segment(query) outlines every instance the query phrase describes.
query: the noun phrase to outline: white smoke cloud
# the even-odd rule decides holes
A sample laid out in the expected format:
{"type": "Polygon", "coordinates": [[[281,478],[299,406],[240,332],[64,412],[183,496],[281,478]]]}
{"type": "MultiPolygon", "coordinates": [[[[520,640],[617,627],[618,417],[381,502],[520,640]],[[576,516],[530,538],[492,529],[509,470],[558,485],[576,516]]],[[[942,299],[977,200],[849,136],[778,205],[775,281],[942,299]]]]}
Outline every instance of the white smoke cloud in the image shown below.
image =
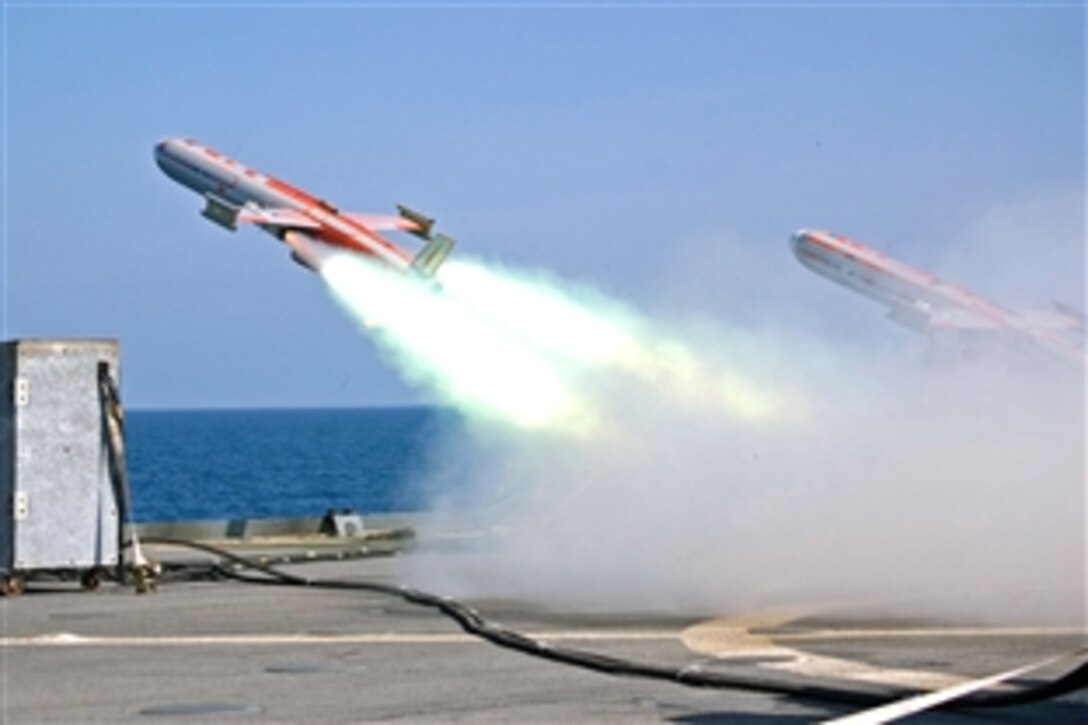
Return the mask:
{"type": "Polygon", "coordinates": [[[469,487],[450,507],[490,512],[477,521],[497,527],[478,554],[434,555],[412,574],[457,594],[528,598],[556,606],[719,613],[751,606],[859,598],[878,599],[898,607],[1009,617],[1031,595],[1030,613],[1058,618],[1076,617],[1083,597],[1083,421],[1074,388],[1037,379],[1011,381],[1007,375],[978,381],[966,373],[917,374],[890,364],[840,363],[833,369],[813,370],[805,418],[772,425],[751,424],[709,408],[687,405],[670,390],[628,387],[608,403],[608,436],[587,442],[509,436],[500,447],[480,447],[472,438],[449,445],[436,460],[468,461],[469,487]],[[899,386],[885,391],[873,379],[899,386]]]}
{"type": "MultiPolygon", "coordinates": [[[[1084,602],[1084,372],[1029,371],[1013,365],[924,368],[919,360],[859,346],[828,345],[793,332],[787,320],[760,321],[758,330],[705,319],[658,320],[593,290],[545,275],[470,262],[459,268],[452,264],[444,293],[425,295],[426,314],[414,321],[385,319],[377,337],[404,374],[462,412],[467,427],[439,442],[433,456],[436,511],[470,511],[475,525],[490,532],[478,549],[425,553],[405,559],[414,582],[456,595],[514,597],[566,608],[717,613],[755,606],[849,599],[879,602],[892,609],[1013,619],[1080,621],[1084,602]],[[464,364],[481,387],[503,391],[497,397],[466,391],[464,364]],[[456,306],[458,313],[437,313],[433,307],[456,306]]],[[[384,293],[373,301],[348,301],[352,313],[365,316],[393,303],[384,293]]],[[[993,256],[1004,249],[990,228],[993,256]]],[[[793,263],[783,242],[782,266],[793,263]]]]}

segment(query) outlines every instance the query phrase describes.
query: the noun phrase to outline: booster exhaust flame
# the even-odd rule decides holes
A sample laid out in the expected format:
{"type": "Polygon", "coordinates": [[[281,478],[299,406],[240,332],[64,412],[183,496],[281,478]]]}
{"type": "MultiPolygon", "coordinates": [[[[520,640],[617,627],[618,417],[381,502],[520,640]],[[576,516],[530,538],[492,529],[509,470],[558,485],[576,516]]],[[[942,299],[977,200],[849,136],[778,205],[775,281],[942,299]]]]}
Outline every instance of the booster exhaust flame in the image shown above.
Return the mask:
{"type": "Polygon", "coordinates": [[[591,424],[590,412],[581,404],[561,370],[547,358],[525,345],[514,331],[495,324],[423,282],[377,266],[356,256],[335,254],[322,261],[319,271],[340,304],[361,323],[366,323],[409,382],[432,388],[444,401],[468,412],[505,420],[528,429],[573,427],[578,430],[591,424]]]}

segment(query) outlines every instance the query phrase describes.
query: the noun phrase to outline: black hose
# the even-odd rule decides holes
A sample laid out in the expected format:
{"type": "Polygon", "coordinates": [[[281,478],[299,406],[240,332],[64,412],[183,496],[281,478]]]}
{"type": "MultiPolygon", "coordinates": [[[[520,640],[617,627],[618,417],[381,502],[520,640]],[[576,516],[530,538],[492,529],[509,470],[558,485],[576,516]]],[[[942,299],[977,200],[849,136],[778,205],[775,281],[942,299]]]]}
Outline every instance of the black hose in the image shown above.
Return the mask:
{"type": "MultiPolygon", "coordinates": [[[[162,537],[143,537],[142,542],[185,547],[211,554],[241,567],[261,573],[264,577],[248,575],[221,564],[212,565],[212,569],[222,576],[250,584],[309,587],[318,589],[363,591],[396,597],[415,605],[432,608],[452,619],[466,632],[501,647],[551,661],[605,674],[663,680],[696,687],[737,690],[790,697],[829,704],[874,707],[924,693],[916,689],[891,686],[862,685],[840,686],[801,683],[756,676],[706,671],[692,666],[679,667],[644,663],[548,643],[488,621],[474,609],[455,600],[408,587],[364,581],[312,579],[291,574],[205,543],[162,537]]],[[[1088,661],[1057,679],[1006,691],[978,692],[945,704],[944,709],[980,708],[1027,704],[1059,697],[1088,687],[1088,661]]],[[[1069,656],[1084,657],[1088,649],[1083,649],[1069,656]]]]}

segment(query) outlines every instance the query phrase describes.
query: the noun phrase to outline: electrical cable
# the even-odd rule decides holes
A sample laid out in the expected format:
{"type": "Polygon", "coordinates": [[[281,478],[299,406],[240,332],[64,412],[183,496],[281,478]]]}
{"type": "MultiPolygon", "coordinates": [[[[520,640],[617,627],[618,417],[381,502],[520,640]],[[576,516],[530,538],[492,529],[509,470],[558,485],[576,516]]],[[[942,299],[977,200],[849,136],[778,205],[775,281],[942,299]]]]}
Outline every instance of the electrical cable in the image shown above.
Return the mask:
{"type": "MultiPolygon", "coordinates": [[[[114,490],[114,499],[120,524],[118,528],[118,541],[123,551],[123,533],[126,525],[132,530],[130,546],[132,559],[128,567],[132,574],[138,591],[148,591],[152,574],[148,562],[142,551],[132,520],[132,511],[124,444],[124,410],[117,382],[111,374],[108,363],[100,362],[98,368],[98,381],[103,430],[107,446],[109,477],[114,490]]],[[[125,565],[122,557],[118,555],[117,568],[118,577],[123,576],[125,565]]]]}
{"type": "MultiPolygon", "coordinates": [[[[828,704],[875,707],[925,693],[913,688],[872,685],[825,685],[734,673],[713,672],[689,665],[681,667],[646,663],[549,643],[489,621],[473,608],[458,601],[409,587],[362,580],[316,579],[295,575],[206,543],[163,537],[143,537],[143,543],[184,547],[210,554],[243,569],[259,572],[264,577],[249,575],[220,563],[205,567],[207,572],[248,584],[307,587],[317,589],[362,591],[396,597],[415,605],[434,609],[453,620],[466,632],[500,647],[543,659],[605,674],[662,680],[694,687],[737,690],[789,697],[828,704]]],[[[1063,696],[1088,687],[1088,659],[1059,678],[1007,690],[975,692],[943,705],[944,709],[984,708],[1028,704],[1063,696]]],[[[1068,658],[1086,658],[1088,647],[1069,654],[1068,658]]]]}

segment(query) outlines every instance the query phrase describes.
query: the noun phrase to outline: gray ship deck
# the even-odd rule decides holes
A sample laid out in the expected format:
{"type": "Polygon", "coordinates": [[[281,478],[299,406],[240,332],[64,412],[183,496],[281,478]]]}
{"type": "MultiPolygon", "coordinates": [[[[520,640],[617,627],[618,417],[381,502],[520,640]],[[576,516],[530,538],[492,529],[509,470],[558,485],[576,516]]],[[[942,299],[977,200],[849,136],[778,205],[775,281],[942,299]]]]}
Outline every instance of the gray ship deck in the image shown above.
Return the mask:
{"type": "MultiPolygon", "coordinates": [[[[155,593],[138,596],[130,588],[107,582],[98,592],[83,593],[74,582],[32,582],[24,596],[0,600],[3,630],[0,716],[7,723],[58,722],[241,721],[262,722],[489,721],[584,722],[715,722],[812,721],[844,715],[856,709],[745,692],[691,688],[680,684],[606,675],[552,663],[482,642],[435,612],[382,594],[249,585],[235,581],[163,580],[155,593]]],[[[950,629],[929,625],[755,615],[711,620],[675,617],[556,613],[510,601],[477,601],[470,604],[507,626],[559,644],[647,662],[751,673],[774,672],[776,677],[864,680],[935,686],[992,673],[1083,646],[1083,633],[1073,630],[950,629]]],[[[981,713],[927,713],[917,722],[963,722],[965,718],[999,716],[1002,721],[1083,722],[1088,702],[1082,693],[1057,700],[981,713]]],[[[378,556],[287,565],[285,570],[312,577],[393,582],[393,558],[378,556]]],[[[234,542],[247,555],[315,549],[308,543],[266,540],[234,542]]],[[[166,562],[210,559],[160,545],[152,553],[166,562]]],[[[1055,665],[1032,676],[1054,675],[1063,669],[1055,665]]]]}

